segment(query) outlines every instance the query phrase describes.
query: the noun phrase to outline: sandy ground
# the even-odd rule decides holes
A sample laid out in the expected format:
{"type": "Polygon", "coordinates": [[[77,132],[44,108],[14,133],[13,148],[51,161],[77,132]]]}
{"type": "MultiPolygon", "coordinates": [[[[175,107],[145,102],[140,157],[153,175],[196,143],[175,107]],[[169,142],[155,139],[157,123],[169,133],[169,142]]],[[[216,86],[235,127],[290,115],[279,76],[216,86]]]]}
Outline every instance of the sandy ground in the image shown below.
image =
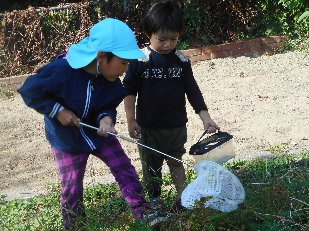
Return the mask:
{"type": "MultiPolygon", "coordinates": [[[[304,53],[287,53],[270,56],[264,56],[257,58],[242,57],[236,58],[215,59],[201,62],[193,66],[194,73],[205,99],[212,117],[218,124],[222,131],[226,131],[234,135],[233,141],[237,159],[248,159],[260,156],[267,156],[271,153],[265,150],[285,142],[289,148],[289,152],[296,153],[302,150],[309,150],[309,55],[304,53]]],[[[58,182],[58,178],[48,144],[45,139],[42,116],[24,105],[19,95],[9,99],[1,96],[0,107],[0,196],[7,200],[18,198],[24,198],[48,193],[52,185],[58,182]]],[[[105,183],[112,182],[113,178],[106,166],[95,158],[90,158],[88,164],[84,185],[92,185],[96,183],[105,183]]],[[[189,117],[187,151],[198,139],[202,132],[202,124],[197,115],[193,112],[192,107],[188,106],[189,117]]],[[[136,145],[125,141],[120,141],[140,174],[141,168],[138,157],[136,145]]],[[[122,104],[118,110],[118,120],[117,129],[120,134],[128,136],[122,104]]],[[[191,161],[192,157],[186,154],[185,161],[191,161]]]]}

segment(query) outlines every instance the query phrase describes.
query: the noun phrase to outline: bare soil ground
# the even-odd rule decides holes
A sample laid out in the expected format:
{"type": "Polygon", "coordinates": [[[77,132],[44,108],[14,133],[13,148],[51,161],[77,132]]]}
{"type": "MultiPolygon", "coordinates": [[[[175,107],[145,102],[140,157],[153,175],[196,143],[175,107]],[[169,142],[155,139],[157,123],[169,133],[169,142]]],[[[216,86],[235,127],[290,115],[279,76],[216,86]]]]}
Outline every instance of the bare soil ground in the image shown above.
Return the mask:
{"type": "MultiPolygon", "coordinates": [[[[220,126],[222,131],[226,131],[234,135],[233,141],[237,159],[248,159],[260,156],[267,156],[271,154],[267,149],[284,143],[292,154],[304,150],[309,150],[309,54],[292,52],[290,53],[280,54],[255,58],[244,57],[219,59],[204,61],[193,66],[194,73],[205,99],[212,117],[220,126]]],[[[48,193],[51,186],[58,183],[58,178],[49,146],[45,139],[43,124],[43,116],[25,106],[19,95],[8,99],[2,91],[0,107],[0,195],[6,200],[29,197],[48,193]]],[[[85,180],[85,185],[113,182],[113,178],[104,164],[95,158],[90,158],[88,164],[85,180]]],[[[188,111],[189,117],[187,150],[197,141],[202,132],[202,123],[188,104],[188,111]]],[[[141,171],[136,145],[125,141],[120,141],[139,172],[141,171]]],[[[119,108],[117,129],[119,134],[128,136],[122,104],[119,108]]],[[[189,162],[193,158],[186,153],[185,160],[189,162]]]]}

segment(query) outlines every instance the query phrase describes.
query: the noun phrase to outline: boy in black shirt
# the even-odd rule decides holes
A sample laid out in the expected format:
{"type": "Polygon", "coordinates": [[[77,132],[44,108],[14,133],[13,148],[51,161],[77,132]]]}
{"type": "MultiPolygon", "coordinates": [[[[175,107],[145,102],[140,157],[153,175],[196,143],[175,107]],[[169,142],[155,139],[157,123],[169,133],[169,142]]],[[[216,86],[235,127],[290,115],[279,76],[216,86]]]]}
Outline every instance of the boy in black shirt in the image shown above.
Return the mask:
{"type": "MultiPolygon", "coordinates": [[[[201,92],[194,78],[190,62],[186,56],[175,48],[179,37],[183,31],[183,20],[180,8],[172,2],[167,1],[157,3],[150,8],[144,19],[144,29],[150,40],[150,45],[143,50],[147,57],[138,60],[134,60],[129,64],[129,68],[123,82],[125,89],[125,97],[124,101],[129,133],[132,138],[140,138],[139,142],[143,144],[166,153],[181,160],[185,150],[184,145],[187,140],[187,131],[186,124],[188,120],[186,110],[186,96],[197,114],[199,115],[203,123],[204,128],[208,133],[212,133],[219,129],[218,125],[213,121],[209,115],[201,92]],[[135,113],[135,105],[137,97],[136,114],[135,113]]],[[[143,175],[146,189],[149,195],[151,204],[155,207],[160,205],[160,199],[162,180],[162,175],[161,171],[164,159],[166,161],[171,173],[172,180],[176,187],[177,193],[175,207],[177,209],[181,208],[181,204],[180,200],[181,194],[185,187],[185,171],[182,163],[172,159],[166,158],[165,156],[139,146],[139,151],[142,164],[143,175]]]]}

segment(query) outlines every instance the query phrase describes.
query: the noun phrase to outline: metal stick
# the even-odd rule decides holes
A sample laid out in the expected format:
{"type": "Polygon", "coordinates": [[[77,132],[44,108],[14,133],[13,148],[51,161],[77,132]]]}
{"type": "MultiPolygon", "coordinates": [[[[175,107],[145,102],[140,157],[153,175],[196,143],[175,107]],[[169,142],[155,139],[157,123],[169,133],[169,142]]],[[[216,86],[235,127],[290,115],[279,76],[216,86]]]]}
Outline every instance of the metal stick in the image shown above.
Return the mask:
{"type": "MultiPolygon", "coordinates": [[[[106,132],[109,134],[117,137],[132,143],[134,143],[141,146],[149,149],[163,155],[175,160],[184,164],[185,164],[190,167],[194,167],[194,165],[188,163],[182,160],[176,158],[167,154],[150,147],[140,143],[133,139],[125,137],[121,135],[116,134],[111,132],[106,132]]],[[[90,128],[95,130],[99,130],[99,128],[86,124],[82,122],[79,122],[82,126],[90,128]]]]}

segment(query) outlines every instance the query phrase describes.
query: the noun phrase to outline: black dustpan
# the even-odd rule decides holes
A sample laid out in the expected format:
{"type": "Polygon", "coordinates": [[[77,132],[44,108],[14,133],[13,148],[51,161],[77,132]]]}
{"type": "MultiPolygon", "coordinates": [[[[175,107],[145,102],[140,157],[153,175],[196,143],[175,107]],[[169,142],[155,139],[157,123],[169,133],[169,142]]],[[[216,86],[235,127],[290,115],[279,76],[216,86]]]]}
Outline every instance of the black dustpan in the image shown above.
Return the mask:
{"type": "Polygon", "coordinates": [[[220,131],[202,140],[201,140],[204,136],[206,134],[206,130],[199,139],[198,142],[191,146],[189,153],[191,155],[203,155],[209,152],[227,142],[233,138],[234,137],[230,134],[229,133],[220,131]]]}
{"type": "Polygon", "coordinates": [[[232,141],[233,136],[226,132],[222,132],[220,131],[208,137],[207,137],[202,140],[203,136],[207,133],[205,131],[196,144],[192,145],[190,149],[189,154],[193,156],[196,162],[198,162],[202,160],[206,160],[215,162],[219,164],[222,164],[235,157],[236,156],[234,150],[233,146],[232,141]]]}

